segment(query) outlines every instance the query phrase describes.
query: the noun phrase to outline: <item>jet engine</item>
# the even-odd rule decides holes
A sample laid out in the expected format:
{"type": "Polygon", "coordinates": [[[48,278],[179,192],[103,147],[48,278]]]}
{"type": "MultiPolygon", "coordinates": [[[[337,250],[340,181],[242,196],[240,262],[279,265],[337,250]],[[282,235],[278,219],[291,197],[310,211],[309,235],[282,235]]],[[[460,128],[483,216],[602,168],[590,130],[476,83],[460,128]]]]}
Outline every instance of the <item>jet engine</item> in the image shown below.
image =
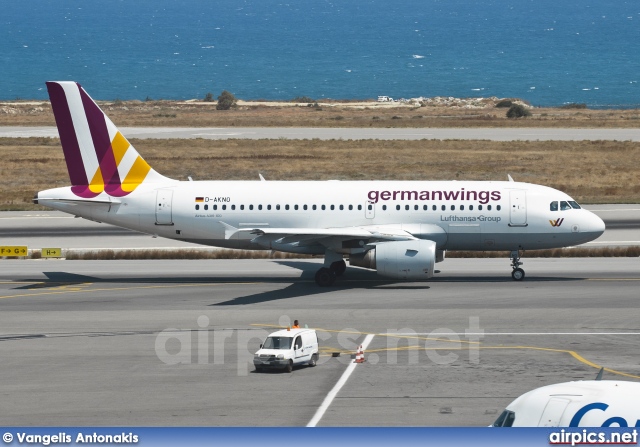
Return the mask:
{"type": "Polygon", "coordinates": [[[433,277],[436,255],[436,242],[428,240],[412,240],[410,241],[395,241],[379,243],[372,249],[364,253],[351,254],[349,258],[350,265],[363,267],[376,270],[382,276],[397,279],[423,280],[433,277]]]}

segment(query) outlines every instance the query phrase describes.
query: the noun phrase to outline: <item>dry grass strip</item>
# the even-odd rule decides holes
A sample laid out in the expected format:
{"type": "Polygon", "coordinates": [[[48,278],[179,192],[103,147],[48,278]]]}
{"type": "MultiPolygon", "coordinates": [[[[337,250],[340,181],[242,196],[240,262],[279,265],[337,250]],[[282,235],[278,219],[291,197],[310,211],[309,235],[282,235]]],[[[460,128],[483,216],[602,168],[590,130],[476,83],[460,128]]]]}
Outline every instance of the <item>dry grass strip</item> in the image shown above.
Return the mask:
{"type": "MultiPolygon", "coordinates": [[[[270,180],[506,180],[509,173],[518,181],[547,185],[564,191],[581,203],[640,203],[640,143],[615,141],[523,141],[507,142],[454,140],[438,141],[361,140],[357,141],[331,140],[204,140],[169,139],[165,140],[132,140],[132,144],[157,171],[172,178],[184,180],[190,175],[196,180],[258,180],[258,172],[270,180]]],[[[46,138],[0,138],[0,210],[18,210],[45,209],[31,203],[34,194],[40,190],[69,185],[69,180],[59,140],[46,138]]]]}

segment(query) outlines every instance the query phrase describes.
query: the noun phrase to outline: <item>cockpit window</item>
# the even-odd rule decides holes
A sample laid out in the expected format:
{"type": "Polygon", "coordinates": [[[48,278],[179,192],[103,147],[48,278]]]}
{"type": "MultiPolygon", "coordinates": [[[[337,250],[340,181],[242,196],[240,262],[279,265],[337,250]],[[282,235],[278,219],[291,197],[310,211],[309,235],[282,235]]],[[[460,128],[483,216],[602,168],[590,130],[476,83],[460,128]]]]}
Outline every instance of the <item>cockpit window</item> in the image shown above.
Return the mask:
{"type": "Polygon", "coordinates": [[[560,207],[562,211],[571,210],[572,208],[570,204],[569,206],[569,203],[565,201],[561,201],[560,203],[560,207]]]}
{"type": "Polygon", "coordinates": [[[498,419],[494,422],[493,427],[512,427],[514,422],[515,422],[515,413],[512,411],[506,410],[497,418],[498,419]]]}
{"type": "Polygon", "coordinates": [[[568,203],[570,204],[573,209],[581,209],[581,207],[577,202],[573,201],[569,201],[568,203]]]}
{"type": "Polygon", "coordinates": [[[292,337],[267,337],[263,345],[263,349],[290,349],[292,342],[292,337]]]}
{"type": "Polygon", "coordinates": [[[554,201],[550,203],[550,211],[558,211],[558,202],[556,201],[554,201]]]}

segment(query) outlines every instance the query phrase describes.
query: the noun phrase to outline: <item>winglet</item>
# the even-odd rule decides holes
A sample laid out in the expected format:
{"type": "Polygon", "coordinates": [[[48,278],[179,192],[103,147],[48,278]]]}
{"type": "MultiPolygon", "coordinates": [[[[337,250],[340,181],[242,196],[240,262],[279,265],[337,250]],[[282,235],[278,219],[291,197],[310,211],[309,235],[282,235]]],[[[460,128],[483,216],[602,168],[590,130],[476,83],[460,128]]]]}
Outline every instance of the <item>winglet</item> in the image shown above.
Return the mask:
{"type": "Polygon", "coordinates": [[[260,173],[259,172],[259,177],[261,181],[266,181],[262,174],[260,173]]]}
{"type": "Polygon", "coordinates": [[[508,178],[509,182],[514,182],[514,181],[510,174],[508,174],[508,178]]]}
{"type": "Polygon", "coordinates": [[[602,380],[604,369],[604,367],[602,367],[599,371],[595,380],[598,381],[602,380]]]}
{"type": "Polygon", "coordinates": [[[218,222],[223,225],[225,229],[225,239],[230,239],[238,232],[238,228],[232,226],[222,221],[218,222]]]}

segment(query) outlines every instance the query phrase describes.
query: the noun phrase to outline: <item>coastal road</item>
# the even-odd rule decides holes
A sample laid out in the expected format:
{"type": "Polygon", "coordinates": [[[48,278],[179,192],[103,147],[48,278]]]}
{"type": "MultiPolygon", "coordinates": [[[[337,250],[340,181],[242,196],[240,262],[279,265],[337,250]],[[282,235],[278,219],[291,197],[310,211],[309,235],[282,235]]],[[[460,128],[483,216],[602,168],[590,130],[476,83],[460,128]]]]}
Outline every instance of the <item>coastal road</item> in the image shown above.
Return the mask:
{"type": "Polygon", "coordinates": [[[638,313],[639,259],[526,259],[527,278],[523,283],[511,281],[507,259],[447,259],[433,281],[419,283],[383,281],[372,272],[350,267],[333,288],[318,288],[312,279],[320,260],[118,261],[3,260],[0,272],[0,396],[0,425],[35,426],[81,425],[132,426],[303,426],[309,423],[344,372],[357,345],[370,338],[365,363],[357,366],[319,421],[320,426],[488,426],[512,399],[531,389],[551,383],[594,378],[600,366],[608,368],[604,379],[636,380],[640,378],[636,349],[640,340],[638,313]],[[268,332],[295,319],[318,330],[322,354],[317,368],[298,368],[292,373],[253,373],[252,356],[268,332]]]}
{"type": "MultiPolygon", "coordinates": [[[[162,238],[154,238],[150,235],[74,217],[58,211],[23,211],[21,212],[0,212],[0,245],[26,245],[30,248],[54,247],[66,249],[84,250],[91,249],[172,249],[176,248],[205,249],[210,248],[194,244],[162,238]]],[[[584,207],[599,215],[605,222],[607,229],[600,238],[585,245],[586,247],[623,246],[640,245],[640,205],[627,205],[589,205],[584,207]]]]}
{"type": "MultiPolygon", "coordinates": [[[[128,138],[153,139],[166,139],[173,138],[186,139],[191,138],[214,139],[311,139],[330,140],[334,139],[353,140],[373,139],[388,140],[419,140],[423,139],[446,140],[450,139],[473,140],[511,141],[517,140],[536,141],[562,140],[567,141],[596,140],[640,141],[640,128],[618,129],[516,128],[274,128],[265,127],[247,128],[173,128],[161,127],[155,128],[125,127],[119,129],[128,138]]],[[[1,126],[0,137],[58,137],[57,127],[15,127],[1,126]]]]}

